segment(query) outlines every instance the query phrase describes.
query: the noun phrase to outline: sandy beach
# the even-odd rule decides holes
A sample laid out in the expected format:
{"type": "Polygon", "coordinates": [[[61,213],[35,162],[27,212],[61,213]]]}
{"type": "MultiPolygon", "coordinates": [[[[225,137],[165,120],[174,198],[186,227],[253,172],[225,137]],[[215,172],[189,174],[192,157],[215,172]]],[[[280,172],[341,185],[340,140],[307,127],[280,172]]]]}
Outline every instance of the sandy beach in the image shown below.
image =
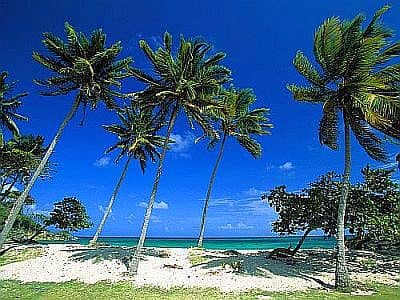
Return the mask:
{"type": "MultiPolygon", "coordinates": [[[[326,289],[332,288],[334,283],[334,254],[332,250],[302,250],[297,257],[288,259],[276,259],[266,258],[269,251],[202,251],[194,249],[174,248],[149,248],[139,268],[137,276],[133,279],[126,275],[125,257],[130,254],[132,250],[127,248],[103,247],[96,249],[81,245],[63,244],[36,246],[43,248],[43,255],[36,258],[10,264],[0,267],[0,279],[13,279],[25,282],[64,282],[74,280],[90,283],[101,281],[126,281],[133,280],[135,285],[140,286],[150,285],[164,288],[177,287],[214,287],[219,288],[223,291],[231,291],[238,292],[253,289],[258,289],[268,291],[292,291],[303,290],[311,288],[326,289]]],[[[400,260],[398,256],[382,255],[364,251],[349,252],[349,263],[352,278],[361,282],[371,280],[382,283],[391,284],[398,284],[400,277],[400,260]]]]}

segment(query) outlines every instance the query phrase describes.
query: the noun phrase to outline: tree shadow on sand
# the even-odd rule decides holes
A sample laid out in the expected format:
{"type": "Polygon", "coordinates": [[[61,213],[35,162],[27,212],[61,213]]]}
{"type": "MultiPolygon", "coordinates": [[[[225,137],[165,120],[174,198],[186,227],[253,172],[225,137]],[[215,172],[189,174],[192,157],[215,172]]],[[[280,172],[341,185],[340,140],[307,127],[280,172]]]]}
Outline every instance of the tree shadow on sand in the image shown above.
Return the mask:
{"type": "MultiPolygon", "coordinates": [[[[240,267],[236,272],[240,274],[266,277],[270,274],[288,277],[296,277],[314,281],[326,288],[333,288],[331,284],[327,283],[325,278],[321,277],[322,273],[329,273],[334,274],[335,270],[335,252],[332,250],[302,250],[295,257],[273,258],[269,257],[269,252],[263,252],[243,254],[234,252],[223,255],[221,253],[210,251],[206,251],[203,255],[208,261],[197,266],[203,268],[210,269],[227,265],[233,265],[239,261],[240,267]]],[[[348,267],[351,272],[364,273],[368,272],[377,273],[387,273],[397,276],[400,272],[400,262],[399,257],[393,256],[385,256],[369,252],[348,252],[348,267]]]]}
{"type": "MultiPolygon", "coordinates": [[[[127,268],[130,259],[133,255],[136,247],[121,247],[103,246],[95,248],[77,248],[62,250],[64,251],[73,252],[70,259],[77,261],[86,261],[90,260],[97,263],[104,261],[116,260],[120,263],[124,263],[127,268]]],[[[146,260],[146,256],[153,256],[162,258],[170,256],[166,250],[160,249],[146,248],[148,249],[144,249],[144,256],[143,260],[146,260]]]]}

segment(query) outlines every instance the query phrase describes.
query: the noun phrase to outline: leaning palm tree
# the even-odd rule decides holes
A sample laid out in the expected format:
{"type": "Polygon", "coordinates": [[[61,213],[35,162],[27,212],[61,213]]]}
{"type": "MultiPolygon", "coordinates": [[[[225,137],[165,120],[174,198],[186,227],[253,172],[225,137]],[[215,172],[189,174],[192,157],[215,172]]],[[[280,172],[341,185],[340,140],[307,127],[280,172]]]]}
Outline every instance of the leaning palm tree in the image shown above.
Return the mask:
{"type": "Polygon", "coordinates": [[[22,103],[19,99],[27,95],[27,93],[23,93],[7,98],[7,94],[14,88],[14,84],[5,83],[8,75],[8,72],[1,72],[0,75],[0,148],[4,143],[3,127],[7,128],[12,134],[17,139],[20,135],[18,127],[15,122],[15,120],[27,120],[27,118],[21,115],[16,112],[22,103]]]}
{"type": "Polygon", "coordinates": [[[208,112],[213,118],[220,123],[220,130],[222,137],[220,148],[209,182],[203,209],[201,221],[200,230],[197,247],[202,247],[204,237],[206,217],[212,190],[218,168],[223,155],[225,143],[228,137],[232,137],[236,139],[239,144],[255,158],[260,158],[262,150],[261,145],[252,137],[255,135],[262,135],[269,134],[268,128],[272,128],[272,124],[268,123],[269,121],[266,116],[269,111],[267,108],[262,108],[251,110],[250,106],[254,103],[256,99],[251,89],[236,90],[232,87],[222,93],[222,109],[218,108],[217,109],[211,108],[208,112]]]}
{"type": "Polygon", "coordinates": [[[106,154],[116,149],[120,149],[120,152],[116,159],[116,164],[123,156],[127,155],[127,157],[124,168],[111,196],[109,203],[94,236],[88,244],[95,245],[109,215],[120,188],[124,180],[130,163],[133,158],[139,160],[140,166],[143,173],[144,173],[148,159],[155,163],[160,156],[158,149],[164,145],[164,137],[155,134],[158,129],[156,125],[153,121],[151,110],[138,110],[133,105],[117,112],[117,114],[122,124],[116,124],[104,126],[107,131],[118,136],[119,140],[115,145],[106,150],[106,154]]]}
{"type": "Polygon", "coordinates": [[[229,80],[230,71],[219,63],[225,57],[225,53],[218,53],[207,58],[207,54],[212,46],[200,40],[188,41],[181,37],[179,48],[176,53],[172,51],[172,36],[168,33],[164,34],[164,45],[154,52],[144,40],[140,41],[140,46],[151,63],[153,70],[153,74],[147,74],[140,70],[130,67],[130,72],[133,77],[146,84],[144,91],[134,94],[135,101],[143,108],[152,108],[154,112],[154,118],[162,122],[168,118],[166,135],[153,186],[145,215],[140,237],[133,258],[130,263],[129,271],[132,275],[136,274],[150,219],[163,167],[169,139],[179,112],[183,111],[188,118],[190,123],[196,122],[209,137],[217,134],[204,113],[205,107],[216,106],[215,95],[222,85],[229,80]]]}
{"type": "Polygon", "coordinates": [[[338,18],[327,19],[316,31],[314,39],[314,52],[315,58],[320,68],[316,69],[301,51],[297,53],[294,62],[296,69],[303,75],[310,85],[304,86],[288,85],[288,89],[292,92],[296,100],[319,104],[323,104],[323,113],[319,128],[319,137],[321,144],[325,145],[334,150],[338,149],[338,130],[340,115],[344,124],[345,163],[344,174],[344,186],[338,206],[337,254],[335,284],[338,289],[346,289],[350,284],[345,258],[344,233],[344,219],[350,179],[351,161],[350,136],[352,131],[358,142],[371,158],[382,161],[386,160],[386,154],[382,147],[383,143],[382,139],[377,136],[374,129],[396,138],[400,137],[399,127],[395,124],[400,118],[400,93],[398,87],[400,64],[393,64],[393,59],[399,57],[400,43],[390,44],[389,39],[392,35],[392,31],[382,25],[379,21],[380,17],[389,8],[386,6],[376,12],[371,22],[364,29],[362,25],[365,16],[359,15],[350,21],[342,21],[338,18]]]}
{"type": "Polygon", "coordinates": [[[41,95],[52,96],[65,95],[71,92],[77,92],[72,107],[58,129],[47,151],[23,192],[14,205],[0,235],[0,248],[2,247],[26,198],[46,164],[67,124],[72,118],[81,104],[84,108],[88,105],[95,109],[98,102],[102,100],[110,110],[116,107],[114,97],[124,96],[112,88],[113,86],[121,87],[120,79],[125,76],[124,69],[131,63],[131,58],[116,60],[121,50],[120,41],[108,48],[105,44],[105,34],[100,30],[95,30],[89,40],[83,33],[76,32],[72,26],[66,23],[65,27],[67,38],[67,43],[50,33],[45,33],[43,43],[49,52],[49,57],[33,52],[33,59],[56,75],[45,80],[35,80],[37,84],[44,86],[48,89],[41,95]]]}

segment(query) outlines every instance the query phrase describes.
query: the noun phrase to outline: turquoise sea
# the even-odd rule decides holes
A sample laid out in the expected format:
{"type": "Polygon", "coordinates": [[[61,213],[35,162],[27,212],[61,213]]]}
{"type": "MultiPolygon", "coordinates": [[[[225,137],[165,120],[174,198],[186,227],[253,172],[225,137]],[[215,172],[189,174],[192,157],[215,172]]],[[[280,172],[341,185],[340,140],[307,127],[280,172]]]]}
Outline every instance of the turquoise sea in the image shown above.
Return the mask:
{"type": "MultiPolygon", "coordinates": [[[[290,244],[295,247],[300,237],[296,236],[290,237],[279,237],[235,238],[209,238],[204,240],[204,247],[208,249],[225,249],[248,250],[273,249],[280,247],[289,247],[290,244]]],[[[147,238],[145,244],[148,247],[175,248],[184,248],[195,247],[197,240],[194,238],[147,238]]],[[[310,236],[312,237],[307,237],[302,247],[303,249],[322,248],[329,249],[334,247],[336,242],[335,238],[326,238],[319,236],[310,236]]],[[[139,238],[123,237],[104,237],[99,239],[99,242],[114,246],[135,246],[139,238]]],[[[89,237],[80,237],[71,243],[87,245],[90,239],[89,237]]],[[[58,242],[50,242],[54,244],[58,242]]]]}

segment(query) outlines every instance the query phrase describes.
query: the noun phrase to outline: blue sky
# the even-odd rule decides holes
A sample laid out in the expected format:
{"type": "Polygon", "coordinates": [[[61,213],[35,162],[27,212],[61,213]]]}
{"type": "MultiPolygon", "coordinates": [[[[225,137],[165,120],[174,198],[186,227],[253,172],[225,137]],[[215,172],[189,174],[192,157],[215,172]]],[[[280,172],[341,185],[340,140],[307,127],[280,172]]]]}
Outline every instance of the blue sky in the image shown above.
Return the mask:
{"type": "MultiPolygon", "coordinates": [[[[285,87],[286,83],[299,83],[302,79],[291,64],[294,54],[300,49],[311,57],[314,30],[328,17],[352,18],[359,12],[365,13],[369,19],[377,9],[390,2],[345,0],[335,1],[251,1],[247,0],[201,1],[101,1],[36,1],[0,1],[1,52],[0,69],[9,71],[10,80],[19,80],[16,91],[29,91],[21,111],[30,117],[29,123],[19,123],[23,134],[42,134],[49,142],[72,103],[74,95],[62,97],[44,97],[39,95],[40,88],[32,82],[32,78],[45,78],[50,74],[31,59],[32,50],[45,51],[41,44],[42,32],[49,31],[64,37],[63,25],[66,20],[78,29],[88,34],[96,28],[103,28],[109,44],[120,39],[124,48],[122,56],[132,56],[136,66],[148,69],[148,65],[138,46],[139,39],[145,39],[155,48],[166,30],[173,34],[176,43],[180,34],[189,37],[201,36],[214,45],[214,50],[228,53],[224,64],[231,69],[235,85],[240,88],[253,88],[258,100],[256,106],[268,106],[271,110],[270,117],[275,127],[270,135],[259,139],[263,147],[263,157],[256,160],[242,150],[235,141],[228,141],[213,192],[205,236],[271,236],[270,223],[276,218],[271,208],[260,200],[260,194],[277,185],[286,184],[290,190],[297,190],[329,170],[342,171],[343,155],[342,150],[335,152],[320,146],[317,131],[321,107],[294,102],[285,87]]],[[[37,200],[36,210],[51,211],[52,203],[66,196],[76,196],[85,204],[94,224],[98,223],[122,168],[114,164],[114,154],[104,155],[104,150],[116,140],[101,128],[101,124],[112,124],[116,117],[101,104],[97,110],[89,112],[83,127],[79,126],[82,111],[69,124],[51,160],[57,164],[52,180],[38,182],[32,192],[37,200]]],[[[167,156],[148,236],[188,237],[198,235],[202,205],[210,173],[216,157],[216,151],[208,151],[204,143],[194,145],[194,140],[201,132],[191,129],[181,115],[173,133],[178,144],[167,156]]],[[[133,161],[103,235],[134,236],[139,235],[144,213],[143,203],[148,200],[155,171],[155,165],[149,165],[145,175],[141,174],[138,164],[133,161]]],[[[359,170],[368,162],[375,166],[380,164],[372,162],[353,140],[353,180],[359,179],[359,170]]],[[[384,17],[384,23],[400,32],[400,4],[392,0],[392,8],[384,17]]],[[[142,87],[132,79],[124,81],[124,90],[135,91],[142,87]]],[[[78,233],[85,236],[94,233],[92,229],[78,233]]],[[[392,147],[388,151],[393,154],[397,150],[392,147]]]]}

